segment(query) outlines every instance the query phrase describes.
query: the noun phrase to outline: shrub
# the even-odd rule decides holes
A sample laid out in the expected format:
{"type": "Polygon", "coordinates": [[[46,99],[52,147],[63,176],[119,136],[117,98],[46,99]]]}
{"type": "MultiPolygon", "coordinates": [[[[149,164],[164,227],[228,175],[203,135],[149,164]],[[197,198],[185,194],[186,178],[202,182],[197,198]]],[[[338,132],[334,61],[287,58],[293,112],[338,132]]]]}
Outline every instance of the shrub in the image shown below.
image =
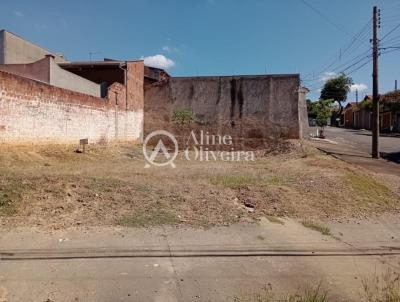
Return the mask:
{"type": "Polygon", "coordinates": [[[195,121],[195,117],[192,111],[188,109],[178,109],[173,112],[172,120],[174,123],[179,125],[182,126],[186,124],[189,124],[195,121]]]}

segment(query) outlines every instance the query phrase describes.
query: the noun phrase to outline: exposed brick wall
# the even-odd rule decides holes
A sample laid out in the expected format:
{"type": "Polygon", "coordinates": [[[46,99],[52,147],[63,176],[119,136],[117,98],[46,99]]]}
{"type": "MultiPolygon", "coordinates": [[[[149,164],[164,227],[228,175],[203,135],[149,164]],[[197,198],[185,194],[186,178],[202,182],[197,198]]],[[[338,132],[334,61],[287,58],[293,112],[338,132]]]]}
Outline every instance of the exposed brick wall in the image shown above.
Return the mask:
{"type": "Polygon", "coordinates": [[[126,110],[127,106],[126,97],[126,87],[120,83],[116,82],[114,83],[108,87],[107,96],[108,101],[110,104],[114,104],[116,106],[121,110],[126,110]]]}
{"type": "Polygon", "coordinates": [[[46,141],[57,142],[71,142],[75,143],[82,138],[89,138],[89,142],[96,142],[114,140],[141,140],[143,127],[143,108],[138,107],[134,110],[121,109],[115,105],[115,100],[95,97],[52,86],[39,82],[20,77],[4,72],[0,72],[0,141],[7,142],[42,142],[46,141]]]}
{"type": "Polygon", "coordinates": [[[144,61],[137,61],[135,62],[127,62],[127,82],[126,84],[128,93],[127,98],[128,96],[128,109],[133,110],[139,109],[143,109],[144,105],[144,89],[143,91],[144,83],[144,61]]]}

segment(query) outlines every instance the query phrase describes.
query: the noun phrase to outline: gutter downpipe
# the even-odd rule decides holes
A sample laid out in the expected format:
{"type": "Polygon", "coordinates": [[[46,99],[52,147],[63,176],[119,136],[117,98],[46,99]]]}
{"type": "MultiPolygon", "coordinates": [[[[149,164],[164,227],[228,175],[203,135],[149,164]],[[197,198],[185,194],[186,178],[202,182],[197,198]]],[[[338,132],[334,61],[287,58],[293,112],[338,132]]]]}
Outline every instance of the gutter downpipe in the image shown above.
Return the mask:
{"type": "Polygon", "coordinates": [[[127,61],[125,61],[125,68],[122,68],[120,65],[119,68],[124,71],[124,75],[125,79],[124,78],[125,86],[125,91],[126,89],[125,94],[126,108],[124,109],[128,110],[128,90],[127,73],[127,61]]]}

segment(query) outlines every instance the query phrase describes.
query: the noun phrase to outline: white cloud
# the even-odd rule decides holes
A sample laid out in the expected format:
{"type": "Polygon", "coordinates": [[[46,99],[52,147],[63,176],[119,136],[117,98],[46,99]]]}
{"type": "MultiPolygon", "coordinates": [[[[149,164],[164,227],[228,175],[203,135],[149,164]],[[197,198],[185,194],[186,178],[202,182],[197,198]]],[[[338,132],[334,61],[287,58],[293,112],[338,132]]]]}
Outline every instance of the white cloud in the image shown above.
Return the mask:
{"type": "Polygon", "coordinates": [[[171,47],[166,45],[162,47],[162,50],[169,53],[176,52],[174,53],[179,52],[179,49],[175,47],[171,47]]]}
{"type": "Polygon", "coordinates": [[[358,92],[366,91],[368,88],[369,87],[365,84],[361,83],[357,84],[353,84],[351,87],[351,92],[356,92],[354,91],[358,90],[358,92]]]}
{"type": "Polygon", "coordinates": [[[163,55],[159,54],[152,56],[142,57],[144,60],[145,65],[152,67],[164,69],[168,69],[173,67],[175,66],[175,62],[172,60],[168,58],[163,55]]]}
{"type": "Polygon", "coordinates": [[[320,76],[319,80],[322,82],[324,82],[337,76],[337,73],[333,72],[325,72],[320,76]]]}
{"type": "Polygon", "coordinates": [[[19,11],[16,11],[14,12],[17,17],[22,17],[25,15],[23,13],[19,11]]]}

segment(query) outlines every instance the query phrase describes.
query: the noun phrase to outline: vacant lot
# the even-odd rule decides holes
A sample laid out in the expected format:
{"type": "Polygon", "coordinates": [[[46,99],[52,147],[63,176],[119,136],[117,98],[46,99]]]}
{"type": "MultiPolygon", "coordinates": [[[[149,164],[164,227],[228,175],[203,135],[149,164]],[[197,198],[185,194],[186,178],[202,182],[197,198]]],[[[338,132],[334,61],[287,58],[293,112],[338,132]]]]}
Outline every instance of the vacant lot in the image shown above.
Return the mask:
{"type": "Polygon", "coordinates": [[[188,162],[179,154],[175,169],[167,167],[145,169],[141,147],[125,144],[89,147],[89,151],[83,154],[75,153],[75,146],[17,146],[0,148],[0,224],[4,226],[35,226],[54,229],[78,226],[119,225],[138,227],[165,224],[180,224],[198,226],[228,225],[232,223],[254,221],[263,216],[272,217],[287,216],[309,221],[314,220],[361,218],[399,209],[399,196],[383,183],[366,171],[319,153],[305,143],[291,142],[279,150],[268,154],[259,154],[254,162],[188,162]]]}

